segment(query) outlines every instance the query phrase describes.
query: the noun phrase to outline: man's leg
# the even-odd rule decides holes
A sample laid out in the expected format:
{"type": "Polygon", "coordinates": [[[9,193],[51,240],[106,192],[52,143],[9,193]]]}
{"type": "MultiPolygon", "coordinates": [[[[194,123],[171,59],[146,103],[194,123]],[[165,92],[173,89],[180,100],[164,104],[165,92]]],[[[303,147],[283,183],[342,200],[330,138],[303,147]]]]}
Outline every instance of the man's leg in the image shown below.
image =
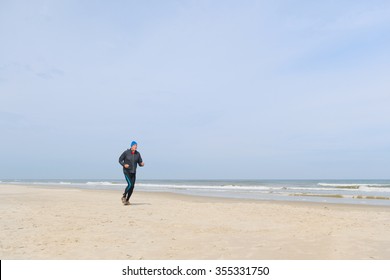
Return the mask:
{"type": "Polygon", "coordinates": [[[128,202],[133,192],[136,179],[136,175],[135,173],[131,173],[129,177],[130,183],[130,187],[128,191],[127,192],[127,196],[126,201],[128,202]]]}
{"type": "Polygon", "coordinates": [[[125,202],[126,198],[126,196],[131,188],[131,181],[129,177],[129,174],[125,174],[127,173],[123,174],[125,175],[125,180],[126,178],[127,185],[125,189],[125,193],[124,191],[122,198],[122,202],[125,202]]]}

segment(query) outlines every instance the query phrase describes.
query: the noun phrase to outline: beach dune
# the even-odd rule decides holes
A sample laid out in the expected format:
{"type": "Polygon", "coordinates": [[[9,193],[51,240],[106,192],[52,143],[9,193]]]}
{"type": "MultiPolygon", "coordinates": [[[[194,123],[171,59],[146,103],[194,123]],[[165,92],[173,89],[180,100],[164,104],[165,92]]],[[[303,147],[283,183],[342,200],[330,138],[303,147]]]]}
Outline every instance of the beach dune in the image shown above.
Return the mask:
{"type": "Polygon", "coordinates": [[[277,202],[201,197],[164,193],[134,192],[130,206],[122,206],[120,191],[70,189],[39,186],[9,185],[0,185],[0,259],[173,259],[285,259],[289,260],[332,259],[390,259],[390,207],[287,202],[277,202]]]}

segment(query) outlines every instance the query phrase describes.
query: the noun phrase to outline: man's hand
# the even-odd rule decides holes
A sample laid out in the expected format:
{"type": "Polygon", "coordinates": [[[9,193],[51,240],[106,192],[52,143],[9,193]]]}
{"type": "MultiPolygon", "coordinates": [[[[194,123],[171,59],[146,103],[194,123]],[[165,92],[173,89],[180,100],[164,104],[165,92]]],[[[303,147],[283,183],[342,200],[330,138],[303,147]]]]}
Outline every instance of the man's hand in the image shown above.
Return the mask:
{"type": "Polygon", "coordinates": [[[140,165],[142,168],[144,166],[144,162],[141,162],[140,165]]]}
{"type": "Polygon", "coordinates": [[[124,164],[124,168],[127,168],[125,169],[129,168],[129,164],[124,164]]]}

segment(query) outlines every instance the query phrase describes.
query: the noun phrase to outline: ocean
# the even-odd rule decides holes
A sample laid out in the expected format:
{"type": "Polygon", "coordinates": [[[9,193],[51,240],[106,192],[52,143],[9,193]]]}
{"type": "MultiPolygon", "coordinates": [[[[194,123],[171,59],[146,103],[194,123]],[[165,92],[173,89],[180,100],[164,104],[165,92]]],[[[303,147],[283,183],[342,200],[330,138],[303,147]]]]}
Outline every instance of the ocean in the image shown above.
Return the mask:
{"type": "MultiPolygon", "coordinates": [[[[152,192],[168,192],[189,195],[262,200],[314,202],[330,203],[375,205],[390,206],[390,180],[330,180],[325,180],[137,180],[135,187],[135,191],[152,192]]],[[[83,180],[67,180],[0,180],[0,184],[11,184],[40,185],[50,187],[58,187],[103,190],[117,190],[121,193],[124,189],[126,184],[124,179],[83,180]]]]}

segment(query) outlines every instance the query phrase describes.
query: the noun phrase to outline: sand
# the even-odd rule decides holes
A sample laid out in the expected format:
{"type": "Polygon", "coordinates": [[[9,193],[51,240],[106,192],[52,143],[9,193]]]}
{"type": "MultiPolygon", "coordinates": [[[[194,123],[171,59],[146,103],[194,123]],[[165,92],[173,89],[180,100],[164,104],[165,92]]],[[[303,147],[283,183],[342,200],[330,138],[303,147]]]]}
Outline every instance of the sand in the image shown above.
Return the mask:
{"type": "Polygon", "coordinates": [[[348,259],[353,260],[390,259],[390,207],[286,202],[271,202],[188,196],[164,193],[134,192],[130,206],[122,206],[120,191],[86,190],[33,186],[11,185],[0,185],[0,259],[6,260],[23,259],[60,259],[112,259],[117,260],[132,259],[159,260],[226,259],[309,260],[313,259],[332,260],[348,259]]]}

